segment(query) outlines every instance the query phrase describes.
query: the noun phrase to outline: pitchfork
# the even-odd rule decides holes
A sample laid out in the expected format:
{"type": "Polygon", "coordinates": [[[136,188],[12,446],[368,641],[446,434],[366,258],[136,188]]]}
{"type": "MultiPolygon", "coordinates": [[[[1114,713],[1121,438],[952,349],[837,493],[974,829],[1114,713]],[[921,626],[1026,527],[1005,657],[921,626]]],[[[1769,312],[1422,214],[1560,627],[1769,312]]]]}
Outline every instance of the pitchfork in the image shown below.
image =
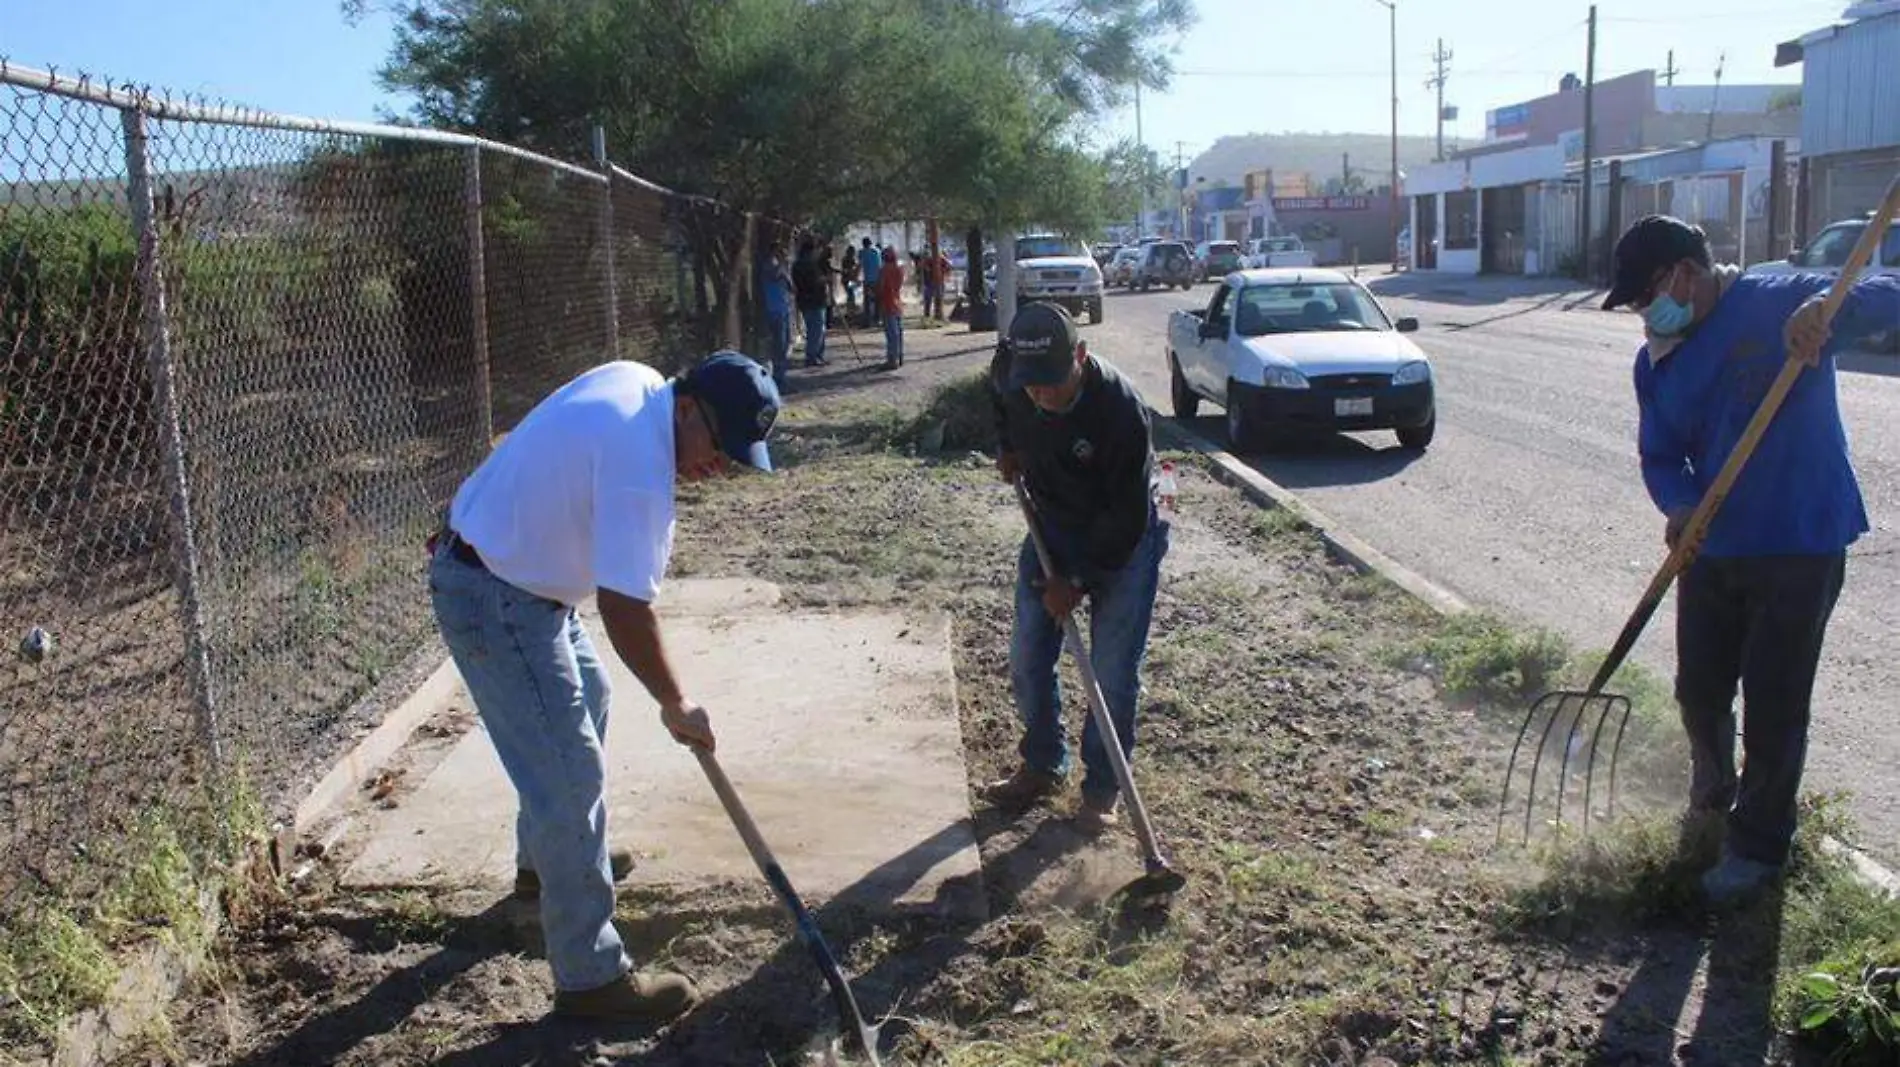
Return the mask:
{"type": "MultiPolygon", "coordinates": [[[[1562,825],[1564,796],[1579,738],[1588,731],[1589,751],[1585,765],[1583,831],[1587,836],[1591,817],[1595,770],[1606,727],[1615,720],[1614,736],[1609,756],[1606,817],[1614,817],[1617,762],[1631,710],[1629,697],[1602,691],[1623,662],[1675,578],[1692,563],[1714,517],[1804,366],[1791,357],[1781,369],[1730,455],[1697,506],[1585,691],[1563,690],[1547,692],[1534,703],[1524,719],[1513,746],[1500,799],[1496,837],[1501,841],[1521,745],[1540,715],[1547,715],[1530,768],[1525,796],[1524,841],[1530,839],[1538,798],[1537,783],[1547,744],[1559,723],[1568,722],[1555,797],[1555,824],[1562,825]]],[[[1859,275],[1879,247],[1900,207],[1900,177],[1895,178],[1827,293],[1822,312],[1823,323],[1830,323],[1859,275]]]]}

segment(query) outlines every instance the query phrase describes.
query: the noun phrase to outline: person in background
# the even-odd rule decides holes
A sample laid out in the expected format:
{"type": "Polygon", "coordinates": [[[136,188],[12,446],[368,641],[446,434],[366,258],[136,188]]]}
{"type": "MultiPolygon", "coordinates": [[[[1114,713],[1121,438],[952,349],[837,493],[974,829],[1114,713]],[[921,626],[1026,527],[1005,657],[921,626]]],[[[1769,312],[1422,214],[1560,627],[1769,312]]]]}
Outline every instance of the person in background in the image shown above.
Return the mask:
{"type": "Polygon", "coordinates": [[[884,369],[896,369],[902,366],[904,359],[903,287],[904,271],[894,246],[887,246],[884,250],[879,278],[880,298],[878,302],[883,319],[887,348],[884,369]]]}
{"type": "Polygon", "coordinates": [[[834,325],[838,302],[839,288],[839,272],[833,261],[835,247],[827,240],[821,247],[819,259],[819,266],[824,285],[826,308],[825,322],[828,330],[834,325]]]}
{"type": "Polygon", "coordinates": [[[801,239],[792,275],[796,306],[802,319],[805,336],[805,352],[804,365],[808,368],[825,366],[827,293],[824,274],[818,258],[815,239],[808,236],[801,239]]]}
{"type": "Polygon", "coordinates": [[[923,302],[923,314],[925,318],[944,319],[944,297],[951,264],[938,247],[932,247],[926,254],[922,272],[925,279],[923,302]]]}
{"type": "Polygon", "coordinates": [[[767,323],[768,348],[775,384],[782,390],[786,388],[793,337],[793,286],[785,261],[785,247],[782,241],[774,241],[761,269],[758,283],[767,323]]]}
{"type": "Polygon", "coordinates": [[[579,375],[536,405],[457,489],[443,524],[429,540],[428,586],[437,626],[518,799],[515,897],[538,900],[547,961],[555,981],[554,1014],[617,1023],[660,1021],[686,1012],[699,996],[682,974],[635,972],[614,924],[617,882],[631,873],[632,852],[609,848],[604,747],[610,704],[610,679],[577,606],[593,596],[610,646],[657,703],[660,721],[678,742],[713,750],[715,741],[707,711],[686,695],[666,653],[655,607],[672,550],[677,486],[719,475],[732,463],[769,471],[768,435],[781,406],[767,369],[737,352],[721,350],[672,380],[633,360],[610,362],[579,375]]]}
{"type": "Polygon", "coordinates": [[[1832,278],[1821,274],[1746,275],[1733,265],[1713,264],[1704,231],[1672,217],[1652,214],[1635,222],[1617,242],[1613,285],[1602,308],[1630,307],[1643,317],[1645,341],[1635,356],[1633,378],[1639,417],[1638,445],[1645,487],[1665,519],[1664,540],[1672,548],[1788,358],[1806,365],[1715,516],[1678,584],[1676,697],[1690,745],[1691,795],[1685,837],[1723,836],[1719,858],[1701,879],[1706,898],[1717,906],[1740,902],[1778,879],[1790,855],[1811,716],[1811,698],[1827,626],[1845,580],[1846,549],[1870,529],[1838,405],[1837,346],[1900,324],[1900,276],[1866,277],[1851,288],[1829,330],[1820,314],[1832,278]],[[1740,777],[1735,765],[1737,683],[1745,699],[1740,777]]]}
{"type": "Polygon", "coordinates": [[[845,290],[846,312],[847,316],[856,317],[859,313],[859,262],[856,248],[847,244],[841,263],[841,277],[845,290]]]}
{"type": "MultiPolygon", "coordinates": [[[[1063,646],[1063,619],[1086,599],[1092,660],[1125,757],[1134,755],[1142,667],[1171,525],[1159,512],[1149,414],[1138,393],[1114,367],[1089,353],[1071,316],[1058,306],[1034,302],[1018,311],[991,364],[990,387],[999,439],[998,468],[1005,481],[1023,480],[1037,506],[1039,523],[1057,573],[1044,575],[1033,541],[1025,536],[1019,552],[1010,663],[1013,695],[1024,726],[1016,772],[980,791],[985,800],[1007,811],[1019,811],[1057,792],[1070,765],[1057,669],[1063,646]]],[[[1101,833],[1116,824],[1120,785],[1092,715],[1083,729],[1081,753],[1084,772],[1075,825],[1087,834],[1101,833]]]]}
{"type": "Polygon", "coordinates": [[[859,254],[859,262],[864,282],[865,298],[866,326],[877,325],[881,319],[879,308],[881,302],[880,275],[883,258],[868,236],[862,240],[862,248],[859,254]]]}

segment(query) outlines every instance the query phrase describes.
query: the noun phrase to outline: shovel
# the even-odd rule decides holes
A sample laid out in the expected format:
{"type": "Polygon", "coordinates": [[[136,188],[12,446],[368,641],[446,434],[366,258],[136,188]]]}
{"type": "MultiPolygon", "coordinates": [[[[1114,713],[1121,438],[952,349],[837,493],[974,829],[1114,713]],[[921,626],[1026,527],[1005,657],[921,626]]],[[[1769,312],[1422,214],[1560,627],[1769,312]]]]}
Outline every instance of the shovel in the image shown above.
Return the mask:
{"type": "Polygon", "coordinates": [[[881,1067],[877,1049],[877,1028],[866,1023],[841,967],[813,918],[784,873],[712,752],[694,745],[693,752],[757,866],[792,916],[799,936],[811,953],[829,988],[845,1034],[856,1040],[862,1052],[874,1067],[881,1067]]]}
{"type": "MultiPolygon", "coordinates": [[[[1607,813],[1613,817],[1617,761],[1632,705],[1626,696],[1602,692],[1613,674],[1620,667],[1676,577],[1692,563],[1717,512],[1805,365],[1790,357],[1779,372],[1730,455],[1707,490],[1586,689],[1552,691],[1541,696],[1526,715],[1513,745],[1500,800],[1496,837],[1501,840],[1520,748],[1539,714],[1547,716],[1529,772],[1523,824],[1524,841],[1529,841],[1537,802],[1537,781],[1547,742],[1560,722],[1569,722],[1556,791],[1555,822],[1562,824],[1563,800],[1573,752],[1586,731],[1590,739],[1585,771],[1583,829],[1588,835],[1597,755],[1608,724],[1617,721],[1608,762],[1607,813]]],[[[1900,177],[1895,178],[1827,293],[1821,314],[1823,323],[1830,323],[1860,274],[1880,246],[1900,206],[1900,177]]]]}
{"type": "MultiPolygon", "coordinates": [[[[1145,873],[1124,889],[1130,899],[1169,896],[1185,886],[1185,877],[1171,867],[1163,855],[1151,823],[1134,781],[1078,624],[1072,611],[1063,618],[1065,641],[1078,666],[1094,719],[1122,795],[1128,804],[1134,829],[1142,851],[1145,873]]],[[[1013,484],[1044,574],[1053,576],[1056,572],[1038,523],[1035,507],[1022,478],[1018,475],[1013,484]]]]}

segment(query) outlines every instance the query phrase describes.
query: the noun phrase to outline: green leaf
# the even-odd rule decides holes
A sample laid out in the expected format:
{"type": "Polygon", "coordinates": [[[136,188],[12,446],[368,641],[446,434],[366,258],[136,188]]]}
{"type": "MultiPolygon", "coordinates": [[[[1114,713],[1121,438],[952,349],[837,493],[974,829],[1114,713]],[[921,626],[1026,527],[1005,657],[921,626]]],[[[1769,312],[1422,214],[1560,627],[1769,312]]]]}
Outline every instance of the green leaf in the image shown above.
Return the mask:
{"type": "Polygon", "coordinates": [[[1833,1020],[1837,1012],[1838,1005],[1832,1002],[1814,1005],[1803,1015],[1800,1021],[1801,1030],[1810,1031],[1818,1029],[1826,1025],[1833,1020]]]}
{"type": "Polygon", "coordinates": [[[1814,999],[1831,999],[1840,996],[1840,982],[1834,975],[1824,972],[1811,972],[1802,979],[1801,990],[1804,995],[1814,999]]]}

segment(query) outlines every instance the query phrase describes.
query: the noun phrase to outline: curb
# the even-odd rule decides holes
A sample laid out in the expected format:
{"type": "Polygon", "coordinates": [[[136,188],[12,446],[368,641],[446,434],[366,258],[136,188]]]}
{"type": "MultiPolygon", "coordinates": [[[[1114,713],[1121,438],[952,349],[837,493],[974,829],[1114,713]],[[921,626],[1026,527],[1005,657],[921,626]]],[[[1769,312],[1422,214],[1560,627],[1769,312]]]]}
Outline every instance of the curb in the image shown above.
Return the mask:
{"type": "MultiPolygon", "coordinates": [[[[1212,442],[1162,415],[1150,405],[1148,411],[1160,435],[1215,462],[1217,475],[1258,505],[1286,510],[1316,529],[1328,552],[1361,573],[1381,575],[1443,617],[1470,612],[1470,604],[1452,592],[1414,572],[1343,529],[1334,520],[1212,442]]],[[[1820,843],[1823,852],[1842,858],[1865,885],[1888,896],[1900,899],[1900,875],[1866,853],[1833,837],[1824,837],[1820,843]]]]}
{"type": "Polygon", "coordinates": [[[1419,575],[1342,528],[1337,522],[1204,437],[1170,422],[1160,422],[1164,418],[1151,407],[1149,412],[1164,433],[1195,452],[1205,455],[1215,463],[1217,475],[1257,504],[1291,512],[1317,531],[1328,552],[1362,574],[1378,574],[1445,616],[1468,613],[1472,606],[1457,594],[1419,575]]]}
{"type": "Polygon", "coordinates": [[[370,777],[407,744],[412,736],[439,708],[446,704],[460,683],[460,677],[445,651],[437,668],[359,742],[333,764],[331,768],[298,804],[290,829],[298,837],[308,833],[315,824],[360,790],[370,777]]]}

